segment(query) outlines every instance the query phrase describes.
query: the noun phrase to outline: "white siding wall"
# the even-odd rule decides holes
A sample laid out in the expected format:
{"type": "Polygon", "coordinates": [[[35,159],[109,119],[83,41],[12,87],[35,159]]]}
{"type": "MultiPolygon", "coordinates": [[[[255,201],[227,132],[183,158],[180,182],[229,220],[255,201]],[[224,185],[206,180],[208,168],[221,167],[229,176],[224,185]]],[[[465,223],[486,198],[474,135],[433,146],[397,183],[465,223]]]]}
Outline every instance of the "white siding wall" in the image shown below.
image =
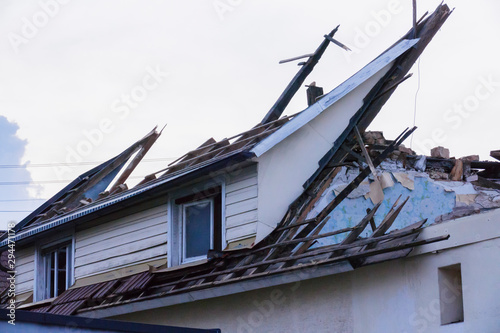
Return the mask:
{"type": "Polygon", "coordinates": [[[15,254],[16,258],[16,294],[19,294],[33,290],[34,279],[35,263],[35,247],[31,246],[23,249],[17,250],[15,254]]]}
{"type": "Polygon", "coordinates": [[[75,279],[134,264],[148,260],[154,260],[167,257],[167,204],[132,215],[84,230],[75,232],[75,279]]]}
{"type": "Polygon", "coordinates": [[[258,218],[257,211],[258,200],[257,173],[257,169],[256,164],[237,171],[230,175],[226,181],[226,196],[225,200],[226,204],[225,208],[226,220],[226,241],[229,243],[241,239],[252,237],[256,235],[258,218]]]}

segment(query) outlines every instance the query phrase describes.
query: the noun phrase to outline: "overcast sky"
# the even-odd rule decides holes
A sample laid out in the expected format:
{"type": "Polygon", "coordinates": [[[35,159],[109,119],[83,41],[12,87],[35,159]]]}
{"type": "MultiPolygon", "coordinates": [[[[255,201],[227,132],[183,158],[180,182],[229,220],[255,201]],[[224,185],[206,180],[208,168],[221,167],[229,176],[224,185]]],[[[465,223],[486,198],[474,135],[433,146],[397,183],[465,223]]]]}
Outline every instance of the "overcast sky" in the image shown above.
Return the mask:
{"type": "MultiPolygon", "coordinates": [[[[48,198],[73,179],[93,166],[83,162],[101,162],[119,153],[158,125],[169,124],[146,158],[164,160],[144,162],[135,174],[140,176],[165,167],[168,161],[197,146],[210,137],[221,139],[248,129],[261,120],[299,68],[295,62],[279,65],[279,60],[313,52],[328,32],[340,23],[336,38],[352,48],[350,54],[332,44],[306,82],[315,81],[328,92],[391,45],[411,27],[411,0],[320,1],[270,0],[112,1],[53,0],[25,1],[5,0],[0,3],[0,153],[0,229],[10,220],[19,221],[29,213],[5,211],[31,211],[43,202],[35,199],[48,198]],[[74,162],[81,165],[43,167],[39,164],[74,162]],[[21,164],[24,168],[8,168],[4,166],[21,164]]],[[[418,127],[412,146],[417,152],[429,154],[430,147],[441,145],[449,148],[452,156],[479,154],[482,159],[489,159],[489,150],[499,149],[497,129],[500,118],[500,71],[498,45],[500,2],[488,0],[449,0],[448,5],[456,9],[421,57],[420,66],[412,69],[413,77],[402,84],[373,123],[370,129],[384,131],[386,138],[393,138],[413,123],[416,96],[416,123],[418,127]]],[[[292,114],[306,108],[305,87],[297,95],[284,114],[292,114]]],[[[418,15],[433,11],[440,1],[419,0],[418,15]]]]}

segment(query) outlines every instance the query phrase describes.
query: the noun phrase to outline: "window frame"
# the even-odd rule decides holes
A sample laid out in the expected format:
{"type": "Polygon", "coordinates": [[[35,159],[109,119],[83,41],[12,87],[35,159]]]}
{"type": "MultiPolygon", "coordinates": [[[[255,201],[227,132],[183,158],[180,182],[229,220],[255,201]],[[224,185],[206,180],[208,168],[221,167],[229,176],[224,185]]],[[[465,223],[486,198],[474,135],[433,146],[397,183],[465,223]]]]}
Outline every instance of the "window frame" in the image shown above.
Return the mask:
{"type": "Polygon", "coordinates": [[[172,267],[201,261],[206,259],[208,255],[199,256],[191,258],[186,258],[184,254],[184,238],[185,234],[184,227],[184,207],[205,201],[212,200],[211,209],[211,249],[218,250],[222,250],[226,241],[225,236],[225,184],[224,180],[212,181],[211,182],[199,183],[176,191],[170,194],[169,206],[168,259],[168,267],[172,267]]]}
{"type": "Polygon", "coordinates": [[[210,248],[213,249],[215,244],[214,233],[215,235],[215,213],[214,209],[215,207],[214,198],[208,198],[202,200],[194,201],[185,203],[180,205],[181,211],[182,228],[180,228],[182,235],[180,244],[182,248],[181,255],[180,263],[187,263],[204,259],[208,256],[204,255],[191,257],[187,257],[187,238],[186,225],[187,227],[186,218],[186,208],[204,203],[210,203],[210,233],[209,237],[210,243],[210,248]]]}
{"type": "Polygon", "coordinates": [[[44,276],[44,280],[43,284],[44,288],[42,292],[45,299],[51,298],[59,296],[58,274],[59,268],[59,250],[64,248],[66,252],[65,265],[65,285],[64,289],[61,293],[68,289],[71,285],[72,257],[71,253],[72,251],[71,241],[57,243],[56,245],[43,247],[41,253],[43,274],[44,276]],[[54,253],[54,276],[52,280],[51,273],[52,267],[51,263],[52,257],[52,253],[54,253]],[[52,295],[52,283],[54,286],[54,295],[52,295]]]}
{"type": "Polygon", "coordinates": [[[75,274],[74,270],[75,268],[74,262],[75,258],[75,243],[74,232],[71,232],[69,236],[67,232],[63,232],[62,237],[55,235],[51,237],[44,242],[43,243],[39,242],[36,245],[35,258],[35,269],[33,291],[34,301],[42,301],[56,297],[51,295],[48,283],[50,273],[48,271],[46,255],[54,251],[63,247],[66,247],[66,285],[63,292],[74,284],[75,274]]]}

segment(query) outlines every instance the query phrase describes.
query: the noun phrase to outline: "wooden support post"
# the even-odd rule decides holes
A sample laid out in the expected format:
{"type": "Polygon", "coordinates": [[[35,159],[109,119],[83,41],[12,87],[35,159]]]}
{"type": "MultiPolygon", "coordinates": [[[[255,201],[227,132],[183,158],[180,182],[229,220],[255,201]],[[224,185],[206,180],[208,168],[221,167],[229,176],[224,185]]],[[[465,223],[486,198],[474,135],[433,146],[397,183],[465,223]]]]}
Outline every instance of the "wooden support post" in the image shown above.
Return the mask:
{"type": "Polygon", "coordinates": [[[417,38],[417,7],[416,0],[412,0],[413,10],[413,37],[416,38],[417,38]]]}
{"type": "Polygon", "coordinates": [[[375,178],[376,176],[377,178],[377,172],[365,146],[360,133],[357,126],[353,126],[355,127],[353,128],[356,138],[368,165],[369,165],[371,172],[375,178]]]}
{"type": "MultiPolygon", "coordinates": [[[[312,71],[325,51],[330,42],[326,37],[325,40],[320,45],[314,53],[305,63],[291,81],[273,106],[262,120],[260,124],[265,124],[280,118],[280,117],[284,110],[307,77],[312,71]]],[[[327,36],[333,37],[339,26],[338,26],[330,32],[327,36]]]]}

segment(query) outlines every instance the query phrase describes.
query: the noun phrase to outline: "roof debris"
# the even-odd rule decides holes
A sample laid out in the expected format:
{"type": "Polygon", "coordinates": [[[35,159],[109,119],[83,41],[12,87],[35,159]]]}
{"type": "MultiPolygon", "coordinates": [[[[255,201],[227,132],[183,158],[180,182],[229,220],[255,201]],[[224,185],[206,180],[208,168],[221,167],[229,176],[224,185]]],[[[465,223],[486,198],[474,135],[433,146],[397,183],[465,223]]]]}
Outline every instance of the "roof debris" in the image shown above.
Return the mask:
{"type": "MultiPolygon", "coordinates": [[[[381,132],[364,132],[398,86],[409,77],[408,72],[427,45],[451,13],[447,5],[440,4],[435,12],[417,22],[407,34],[384,53],[387,59],[376,58],[365,71],[360,71],[327,96],[317,90],[311,93],[309,103],[315,104],[322,110],[344,96],[369,77],[374,68],[388,67],[388,72],[379,79],[363,100],[359,108],[327,154],[321,159],[317,170],[305,184],[303,193],[293,202],[277,227],[253,247],[210,252],[205,263],[173,270],[163,265],[138,274],[67,290],[53,301],[30,305],[26,308],[33,311],[70,315],[82,315],[116,306],[225,286],[244,291],[240,283],[284,275],[299,270],[310,273],[310,277],[343,272],[383,261],[405,257],[416,246],[446,240],[450,235],[442,235],[422,240],[417,237],[428,219],[420,219],[396,229],[410,198],[399,197],[395,200],[382,200],[386,189],[401,185],[407,191],[415,190],[415,178],[424,174],[434,182],[452,179],[462,186],[471,185],[466,189],[454,190],[454,181],[442,186],[443,190],[456,193],[456,210],[439,215],[435,221],[439,222],[468,210],[478,211],[500,206],[497,185],[500,178],[500,163],[474,160],[449,158],[449,151],[439,146],[430,157],[419,156],[401,144],[416,128],[406,129],[393,141],[385,140],[381,132]],[[331,214],[340,204],[367,195],[372,201],[372,207],[350,226],[341,227],[331,214]],[[339,236],[339,242],[323,244],[322,240],[339,236]],[[390,202],[389,210],[381,212],[385,201],[390,202]],[[333,224],[334,229],[324,232],[326,227],[333,224]]],[[[20,228],[28,228],[45,223],[84,206],[100,210],[99,202],[104,202],[117,193],[133,196],[206,168],[224,163],[230,159],[237,163],[256,156],[252,149],[272,134],[288,126],[304,113],[280,117],[290,100],[312,70],[330,42],[347,48],[333,38],[338,26],[324,40],[314,54],[305,55],[308,59],[261,122],[250,130],[219,141],[212,138],[172,163],[168,167],[149,176],[134,188],[128,189],[125,182],[130,173],[161,133],[153,131],[121,154],[81,176],[22,222],[20,228]],[[111,184],[122,169],[121,177],[111,184]],[[111,185],[109,193],[103,191],[111,185]]],[[[499,159],[500,151],[492,151],[492,156],[499,159]]],[[[3,302],[7,297],[4,292],[0,296],[3,302]]],[[[312,84],[308,87],[320,88],[312,84]]]]}

